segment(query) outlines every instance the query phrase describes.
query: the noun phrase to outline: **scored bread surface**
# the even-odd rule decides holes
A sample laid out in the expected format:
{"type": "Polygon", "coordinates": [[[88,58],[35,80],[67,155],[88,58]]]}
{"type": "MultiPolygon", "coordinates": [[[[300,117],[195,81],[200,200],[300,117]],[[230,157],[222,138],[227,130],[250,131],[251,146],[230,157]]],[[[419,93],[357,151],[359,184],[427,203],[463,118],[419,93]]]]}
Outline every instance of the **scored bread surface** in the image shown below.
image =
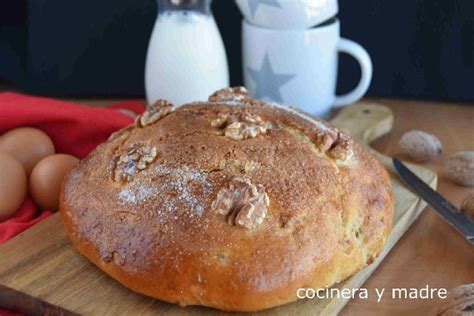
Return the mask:
{"type": "Polygon", "coordinates": [[[182,305],[202,305],[230,311],[256,311],[295,301],[298,288],[321,288],[334,285],[359,271],[379,254],[391,229],[393,208],[389,178],[384,168],[366,149],[354,142],[348,135],[325,122],[293,109],[287,109],[250,98],[243,89],[234,88],[221,91],[210,97],[210,101],[187,104],[174,110],[168,102],[162,101],[149,109],[131,125],[114,134],[77,165],[66,177],[62,187],[60,207],[66,230],[75,247],[102,270],[132,290],[165,301],[182,305]]]}

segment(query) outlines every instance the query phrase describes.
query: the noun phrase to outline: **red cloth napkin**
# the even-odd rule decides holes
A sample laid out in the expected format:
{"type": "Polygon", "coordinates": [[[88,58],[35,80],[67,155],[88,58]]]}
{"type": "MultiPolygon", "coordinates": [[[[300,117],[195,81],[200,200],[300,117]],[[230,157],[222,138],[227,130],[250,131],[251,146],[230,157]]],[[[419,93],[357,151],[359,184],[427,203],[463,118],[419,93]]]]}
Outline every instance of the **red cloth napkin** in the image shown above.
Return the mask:
{"type": "MultiPolygon", "coordinates": [[[[17,127],[34,127],[40,129],[49,135],[53,142],[57,153],[67,153],[82,159],[98,145],[106,140],[111,133],[131,123],[134,119],[122,113],[117,109],[127,109],[139,114],[145,109],[142,101],[126,101],[114,104],[106,108],[94,108],[76,103],[6,92],[0,94],[0,134],[17,127]]],[[[52,214],[49,210],[40,211],[29,196],[9,220],[0,223],[0,244],[6,241],[38,222],[52,214]]]]}
{"type": "Polygon", "coordinates": [[[3,309],[0,306],[0,316],[22,316],[22,314],[17,313],[13,312],[3,309]]]}

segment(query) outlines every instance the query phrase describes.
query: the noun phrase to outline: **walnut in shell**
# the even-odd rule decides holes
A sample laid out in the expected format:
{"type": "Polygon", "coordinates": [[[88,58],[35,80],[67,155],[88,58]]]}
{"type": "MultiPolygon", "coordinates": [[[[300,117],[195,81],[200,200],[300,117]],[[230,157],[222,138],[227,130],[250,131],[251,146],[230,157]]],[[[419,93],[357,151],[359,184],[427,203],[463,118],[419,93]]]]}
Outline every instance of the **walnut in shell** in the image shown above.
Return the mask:
{"type": "Polygon", "coordinates": [[[255,185],[250,182],[250,180],[244,177],[235,177],[230,183],[228,188],[222,188],[218,193],[216,198],[211,205],[212,210],[218,213],[218,214],[226,216],[226,219],[229,224],[248,229],[253,229],[262,223],[266,215],[267,208],[270,202],[269,198],[262,185],[255,185]]]}
{"type": "Polygon", "coordinates": [[[468,284],[457,287],[450,291],[448,297],[439,309],[438,311],[438,315],[443,316],[474,316],[474,283],[468,284]]]}
{"type": "Polygon", "coordinates": [[[439,139],[435,136],[426,132],[418,130],[411,130],[402,135],[399,144],[402,153],[405,154],[411,158],[416,161],[422,162],[432,160],[438,157],[442,152],[442,145],[439,139]]]}
{"type": "Polygon", "coordinates": [[[443,166],[444,174],[450,179],[456,183],[463,186],[472,187],[474,186],[474,151],[461,151],[463,152],[458,152],[448,157],[444,162],[443,166]]]}
{"type": "Polygon", "coordinates": [[[465,213],[470,219],[474,221],[474,191],[471,191],[465,198],[462,203],[461,206],[461,211],[465,213]]]}

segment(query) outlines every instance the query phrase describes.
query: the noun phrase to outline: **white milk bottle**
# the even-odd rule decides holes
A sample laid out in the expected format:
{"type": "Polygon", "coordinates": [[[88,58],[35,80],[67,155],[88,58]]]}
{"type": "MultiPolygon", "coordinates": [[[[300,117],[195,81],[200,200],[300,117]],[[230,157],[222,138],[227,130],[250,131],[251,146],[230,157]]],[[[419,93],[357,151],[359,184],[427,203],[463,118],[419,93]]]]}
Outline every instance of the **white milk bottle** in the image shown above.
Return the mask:
{"type": "Polygon", "coordinates": [[[211,0],[158,0],[158,17],[153,30],[149,44],[146,61],[145,74],[145,85],[147,100],[150,104],[158,99],[165,99],[177,106],[190,102],[202,100],[207,100],[208,96],[214,92],[229,85],[228,65],[224,47],[222,40],[210,8],[211,0]]]}

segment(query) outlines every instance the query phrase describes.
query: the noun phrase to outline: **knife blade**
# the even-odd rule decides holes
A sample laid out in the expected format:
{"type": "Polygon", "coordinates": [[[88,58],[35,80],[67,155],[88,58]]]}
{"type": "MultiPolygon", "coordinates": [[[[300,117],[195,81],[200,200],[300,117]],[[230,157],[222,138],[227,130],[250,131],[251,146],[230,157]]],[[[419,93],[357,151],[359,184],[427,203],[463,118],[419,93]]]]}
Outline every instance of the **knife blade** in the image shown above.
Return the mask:
{"type": "Polygon", "coordinates": [[[401,161],[396,158],[392,158],[395,169],[404,182],[421,198],[427,202],[430,206],[460,233],[472,244],[474,244],[474,221],[470,219],[467,215],[462,212],[423,181],[405,166],[401,161]]]}

